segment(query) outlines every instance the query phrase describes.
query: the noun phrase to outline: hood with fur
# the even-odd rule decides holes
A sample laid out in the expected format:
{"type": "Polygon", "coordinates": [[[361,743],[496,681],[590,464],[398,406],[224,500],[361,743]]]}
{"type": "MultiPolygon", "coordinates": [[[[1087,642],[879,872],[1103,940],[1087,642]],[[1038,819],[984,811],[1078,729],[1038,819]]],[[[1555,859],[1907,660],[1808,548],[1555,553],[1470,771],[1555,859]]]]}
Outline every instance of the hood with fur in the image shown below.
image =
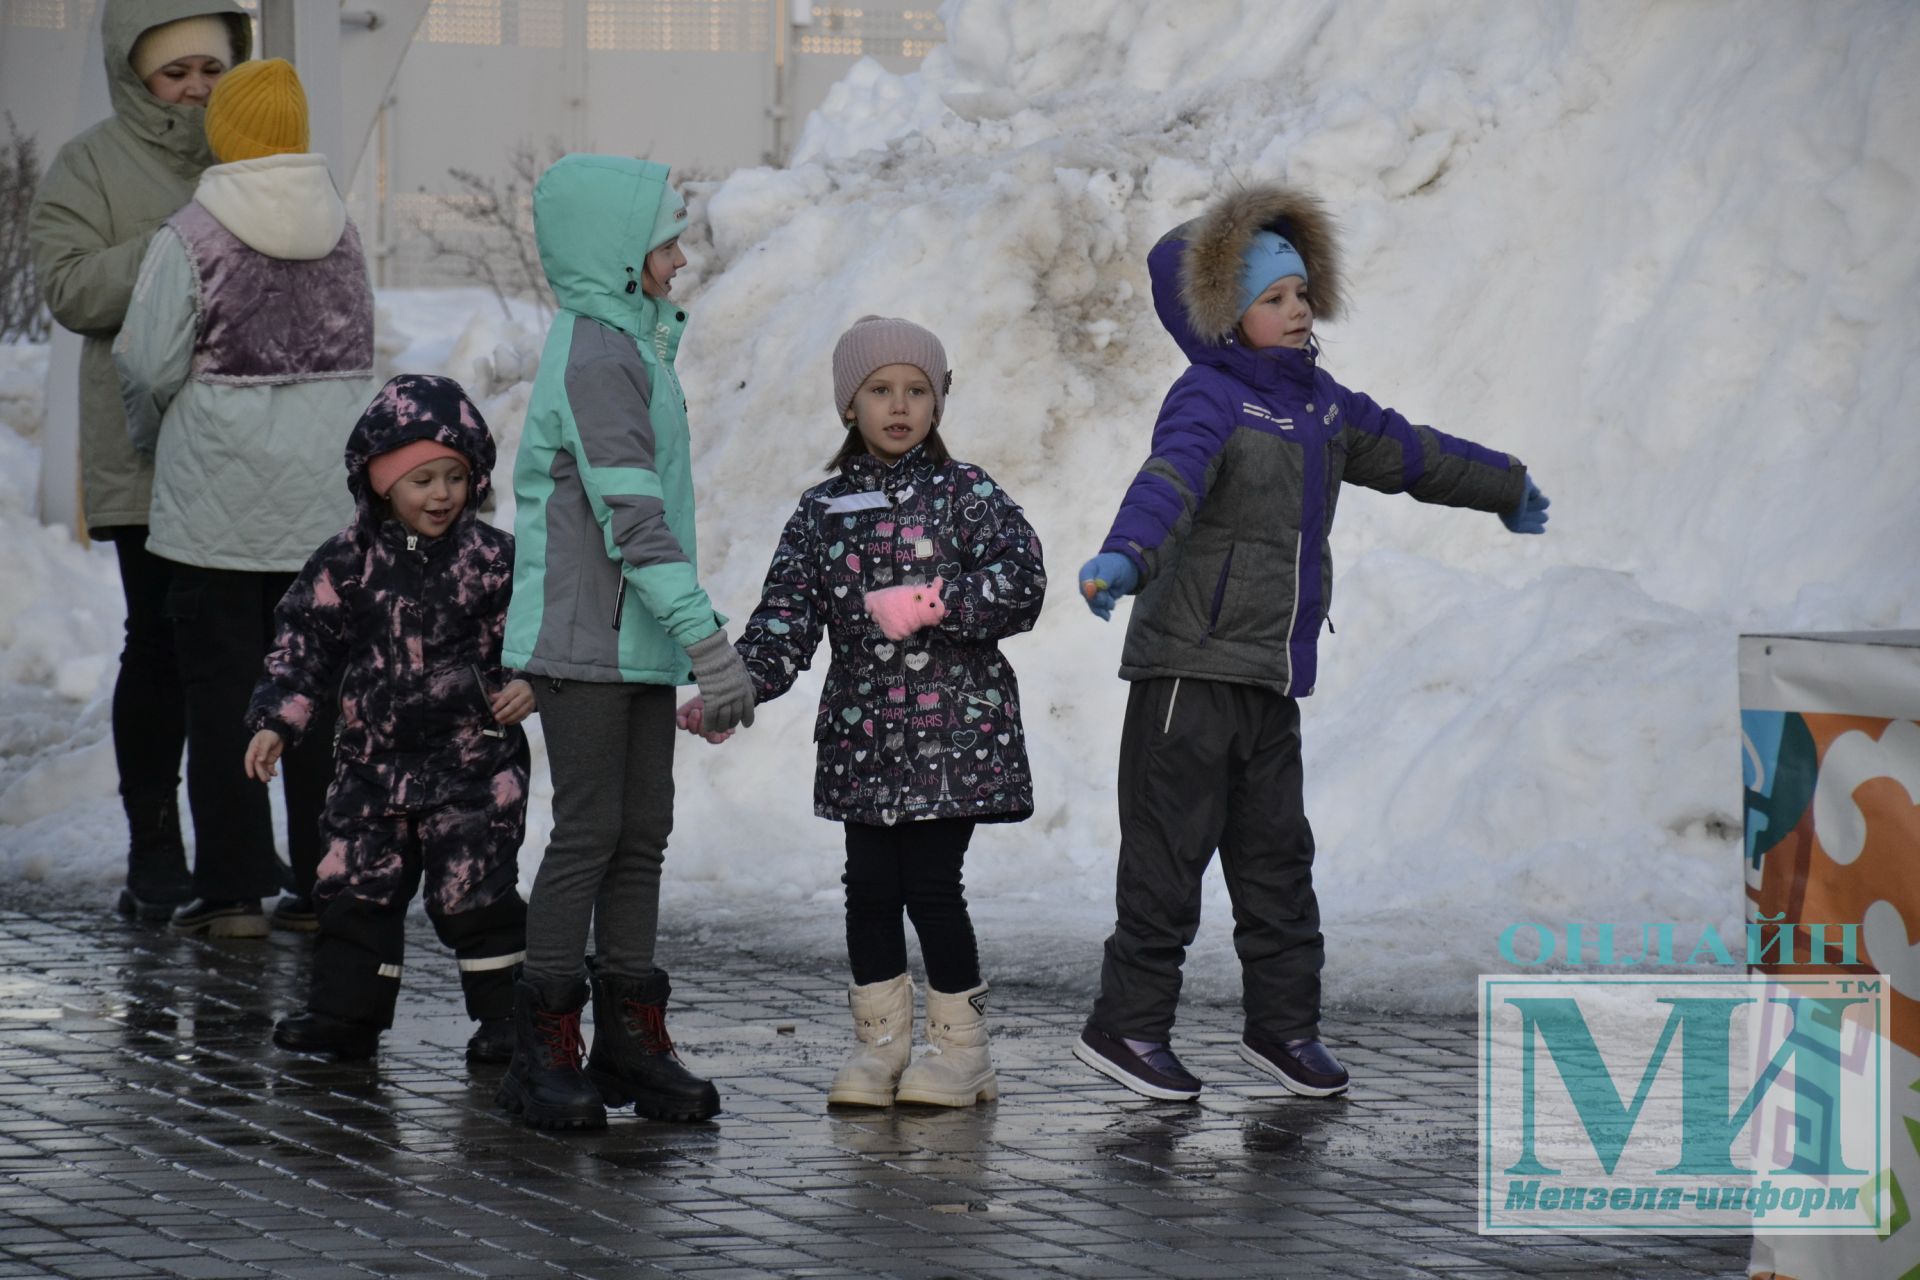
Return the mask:
{"type": "Polygon", "coordinates": [[[1335,223],[1316,197],[1274,184],[1238,190],[1216,200],[1201,216],[1168,232],[1148,255],[1156,307],[1162,321],[1191,359],[1197,351],[1225,346],[1240,318],[1240,280],[1243,255],[1257,232],[1271,229],[1293,244],[1306,265],[1316,320],[1338,320],[1344,315],[1345,305],[1335,223]]]}

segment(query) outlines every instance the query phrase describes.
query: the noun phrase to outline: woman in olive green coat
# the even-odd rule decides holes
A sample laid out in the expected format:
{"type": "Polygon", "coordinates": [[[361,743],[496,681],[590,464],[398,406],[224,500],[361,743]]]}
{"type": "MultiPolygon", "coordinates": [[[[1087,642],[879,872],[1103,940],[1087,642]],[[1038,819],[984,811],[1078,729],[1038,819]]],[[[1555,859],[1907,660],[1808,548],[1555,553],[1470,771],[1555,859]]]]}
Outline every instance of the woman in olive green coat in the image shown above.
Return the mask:
{"type": "Polygon", "coordinates": [[[184,739],[185,701],[175,661],[172,624],[165,615],[168,564],[145,549],[152,467],[131,445],[110,347],[126,313],[152,233],[190,199],[202,170],[214,162],[201,125],[204,105],[219,74],[251,53],[251,23],[235,0],[107,0],[101,26],[113,114],[62,147],[36,195],[28,224],[38,279],[54,319],[84,338],[80,370],[80,450],[85,521],[92,535],[115,543],[129,616],[113,708],[114,746],[130,833],[127,885],[118,902],[122,913],[159,921],[190,896],[176,800],[184,739]]]}

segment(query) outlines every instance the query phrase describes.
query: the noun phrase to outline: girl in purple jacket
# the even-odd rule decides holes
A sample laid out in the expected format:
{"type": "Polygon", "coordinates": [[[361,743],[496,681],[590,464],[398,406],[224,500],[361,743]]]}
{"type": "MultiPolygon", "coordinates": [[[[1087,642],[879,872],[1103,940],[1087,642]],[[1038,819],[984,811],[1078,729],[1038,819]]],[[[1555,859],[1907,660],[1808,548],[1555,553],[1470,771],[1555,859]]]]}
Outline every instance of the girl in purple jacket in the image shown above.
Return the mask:
{"type": "Polygon", "coordinates": [[[512,1051],[513,967],[525,958],[525,905],[518,892],[517,854],[524,832],[530,756],[521,723],[536,705],[529,683],[500,663],[513,570],[513,537],[479,519],[496,453],[481,413],[452,379],[403,374],[391,380],[362,414],[346,446],[346,470],[357,511],[352,523],[318,549],[275,610],[275,638],[247,714],[246,774],[265,783],[281,755],[314,727],[316,707],[339,691],[334,777],[321,823],[323,848],[314,895],[320,921],[307,1009],[276,1024],[273,1041],[282,1048],[346,1058],[369,1057],[393,1017],[402,967],[406,910],[425,876],[427,916],[457,958],[467,1012],[480,1025],[466,1047],[469,1061],[505,1063],[512,1051]]]}
{"type": "MultiPolygon", "coordinates": [[[[950,458],[939,429],[950,378],[945,351],[933,333],[908,321],[868,316],[841,336],[833,357],[836,410],[846,429],[829,480],[806,490],[780,537],[758,607],[736,645],[753,679],[757,703],[782,695],[809,664],[825,632],[833,654],[816,721],[816,814],[846,825],[846,933],[853,980],[849,995],[859,1044],[830,1086],[830,1104],[882,1106],[898,1101],[959,1107],[997,1096],[984,1019],[987,992],[963,892],[962,863],[976,823],[1023,821],[1034,809],[1015,675],[997,642],[1034,626],[1046,589],[1041,545],[1020,509],[982,469],[950,458]],[[926,1054],[909,1065],[915,989],[907,970],[902,910],[916,928],[927,970],[926,1054]]],[[[702,704],[695,698],[681,709],[681,726],[698,732],[702,704]]]]}

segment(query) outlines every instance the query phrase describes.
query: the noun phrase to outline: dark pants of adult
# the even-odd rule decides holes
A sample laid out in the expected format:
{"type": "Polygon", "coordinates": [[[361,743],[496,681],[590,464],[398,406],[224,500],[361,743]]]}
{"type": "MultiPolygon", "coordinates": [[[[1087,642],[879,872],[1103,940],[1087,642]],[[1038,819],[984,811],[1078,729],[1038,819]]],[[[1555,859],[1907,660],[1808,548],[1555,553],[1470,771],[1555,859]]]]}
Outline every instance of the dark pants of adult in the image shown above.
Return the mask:
{"type": "Polygon", "coordinates": [[[846,822],[846,932],[853,979],[859,986],[885,981],[908,971],[902,912],[912,921],[919,940],[929,985],[934,990],[950,994],[971,991],[981,980],[976,940],[965,900],[962,876],[964,858],[976,823],[971,818],[907,821],[892,827],[846,822]]]}
{"type": "MultiPolygon", "coordinates": [[[[257,900],[277,893],[284,886],[274,844],[270,804],[266,788],[245,776],[242,759],[251,736],[243,720],[274,635],[273,611],[295,575],[288,573],[220,570],[175,563],[165,609],[172,620],[187,706],[188,794],[195,833],[194,893],[208,900],[257,900]]],[[[281,759],[288,823],[288,849],[295,893],[311,895],[321,851],[320,819],[332,773],[332,746],[337,707],[331,696],[315,715],[300,745],[288,750],[281,759]]]]}
{"type": "Polygon", "coordinates": [[[1100,991],[1091,1023],[1112,1036],[1167,1042],[1175,1019],[1185,953],[1198,931],[1203,873],[1218,848],[1235,918],[1234,944],[1242,966],[1246,1030],[1276,1041],[1317,1036],[1324,949],[1312,880],[1313,838],[1304,810],[1298,701],[1254,686],[1186,678],[1133,681],[1123,728],[1118,786],[1121,845],[1117,875],[1117,924],[1105,947],[1100,991]]]}
{"type": "Polygon", "coordinates": [[[178,902],[190,893],[178,807],[181,757],[186,740],[185,696],[176,660],[173,626],[164,610],[174,564],[147,551],[147,526],[117,526],[102,532],[115,545],[126,608],[125,638],[113,695],[111,722],[121,796],[129,827],[128,887],[144,900],[178,902]]]}
{"type": "Polygon", "coordinates": [[[595,941],[597,972],[643,982],[654,974],[660,886],[666,847],[673,825],[675,721],[675,688],[656,684],[542,680],[537,694],[553,784],[553,829],[528,903],[526,980],[540,989],[549,1007],[557,1007],[561,994],[586,977],[585,950],[590,930],[595,941]]]}

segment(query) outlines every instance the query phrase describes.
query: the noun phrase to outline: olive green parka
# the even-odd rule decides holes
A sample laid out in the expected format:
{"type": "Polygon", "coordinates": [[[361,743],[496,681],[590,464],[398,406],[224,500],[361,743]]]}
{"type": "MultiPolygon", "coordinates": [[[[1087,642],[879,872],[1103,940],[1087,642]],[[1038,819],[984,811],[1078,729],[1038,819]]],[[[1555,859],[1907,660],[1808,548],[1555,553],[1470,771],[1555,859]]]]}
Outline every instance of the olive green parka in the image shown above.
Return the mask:
{"type": "Polygon", "coordinates": [[[200,173],[214,161],[203,131],[204,108],[161,103],[134,73],[129,56],[143,31],[189,16],[223,14],[232,27],[235,62],[250,56],[252,39],[250,19],[234,0],[108,0],[102,18],[102,35],[113,116],[72,139],[56,154],[29,214],[29,233],[39,285],[54,319],[84,338],[80,369],[80,456],[85,522],[91,530],[147,523],[152,481],[152,460],[137,453],[130,442],[111,344],[123,322],[150,239],[159,225],[191,199],[200,173]]]}

